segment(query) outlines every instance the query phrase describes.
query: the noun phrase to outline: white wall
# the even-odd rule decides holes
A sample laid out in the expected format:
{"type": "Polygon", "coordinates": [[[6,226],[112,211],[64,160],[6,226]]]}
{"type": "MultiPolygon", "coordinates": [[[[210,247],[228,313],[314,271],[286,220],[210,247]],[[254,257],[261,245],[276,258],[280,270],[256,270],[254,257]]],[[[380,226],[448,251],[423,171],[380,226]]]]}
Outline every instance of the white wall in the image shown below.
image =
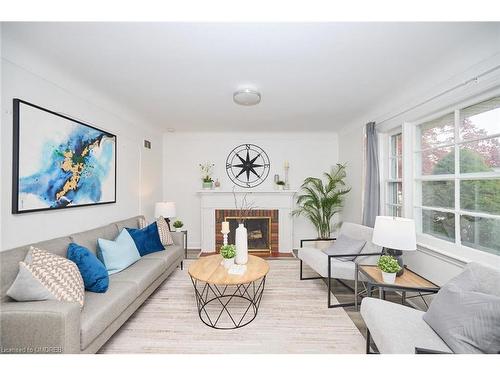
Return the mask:
{"type": "MultiPolygon", "coordinates": [[[[286,159],[290,162],[289,178],[292,190],[298,189],[304,178],[310,176],[320,176],[338,162],[338,146],[336,133],[267,133],[263,134],[253,133],[165,133],[164,138],[164,200],[169,201],[175,201],[177,205],[177,214],[184,222],[189,234],[188,239],[190,248],[200,248],[200,199],[196,193],[201,189],[201,178],[199,170],[199,164],[206,161],[214,162],[215,166],[214,178],[219,178],[223,190],[231,190],[233,185],[227,176],[225,170],[225,164],[227,155],[235,146],[246,143],[253,143],[263,148],[269,156],[271,164],[270,174],[266,181],[255,189],[266,190],[273,189],[273,177],[276,173],[283,177],[284,173],[283,164],[286,159]]],[[[317,236],[313,226],[303,218],[296,218],[294,225],[294,246],[298,246],[300,238],[316,238],[317,236]]]]}
{"type": "Polygon", "coordinates": [[[153,217],[153,206],[155,201],[162,200],[162,134],[148,125],[138,122],[131,122],[126,110],[121,111],[118,106],[109,104],[100,93],[94,92],[70,75],[66,75],[57,67],[46,65],[35,56],[30,56],[30,51],[23,51],[21,47],[8,41],[2,40],[1,90],[2,92],[1,139],[1,221],[2,235],[0,244],[2,250],[91,228],[143,213],[149,217],[153,217]],[[15,215],[11,214],[12,155],[12,98],[19,98],[78,119],[111,132],[117,135],[117,203],[105,205],[15,215]],[[152,139],[153,149],[148,151],[142,147],[143,139],[152,139]]]}

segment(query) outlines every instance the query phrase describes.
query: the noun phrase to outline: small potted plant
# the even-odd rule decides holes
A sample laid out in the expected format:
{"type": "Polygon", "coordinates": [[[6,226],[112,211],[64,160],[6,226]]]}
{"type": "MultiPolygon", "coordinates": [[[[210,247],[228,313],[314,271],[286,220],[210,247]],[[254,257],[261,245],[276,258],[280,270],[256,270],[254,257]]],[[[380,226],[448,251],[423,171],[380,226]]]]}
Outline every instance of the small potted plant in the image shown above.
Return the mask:
{"type": "Polygon", "coordinates": [[[276,182],[276,186],[277,185],[279,190],[284,190],[285,184],[286,184],[285,181],[279,180],[276,182]]]}
{"type": "Polygon", "coordinates": [[[174,229],[175,227],[176,232],[181,232],[183,226],[183,222],[180,220],[176,220],[173,224],[174,229]]]}
{"type": "Polygon", "coordinates": [[[213,185],[213,179],[210,177],[207,176],[203,178],[203,189],[212,189],[213,185]]]}
{"type": "Polygon", "coordinates": [[[398,272],[402,269],[395,258],[389,255],[382,255],[379,259],[377,264],[380,269],[382,273],[383,281],[389,284],[394,284],[397,272],[398,272]]]}
{"type": "Polygon", "coordinates": [[[211,163],[207,162],[199,165],[200,167],[202,179],[202,185],[203,189],[212,189],[213,187],[213,181],[212,177],[213,169],[215,165],[211,163]]]}
{"type": "Polygon", "coordinates": [[[228,269],[233,265],[234,265],[234,259],[236,255],[236,249],[235,245],[230,244],[232,245],[225,245],[221,246],[220,251],[220,253],[224,260],[223,263],[225,268],[228,269]]]}

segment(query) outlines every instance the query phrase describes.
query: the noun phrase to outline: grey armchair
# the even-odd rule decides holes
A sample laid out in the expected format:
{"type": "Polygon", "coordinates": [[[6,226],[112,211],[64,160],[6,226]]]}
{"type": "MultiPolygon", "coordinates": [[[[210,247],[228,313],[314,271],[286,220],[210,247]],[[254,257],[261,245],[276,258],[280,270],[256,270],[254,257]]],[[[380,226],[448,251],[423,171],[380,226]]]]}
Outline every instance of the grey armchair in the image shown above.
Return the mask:
{"type": "MultiPolygon", "coordinates": [[[[354,289],[347,285],[343,280],[350,280],[354,282],[358,264],[375,264],[382,252],[381,248],[371,242],[373,232],[372,228],[353,223],[345,222],[340,229],[340,234],[353,238],[365,240],[367,242],[359,254],[350,254],[328,255],[321,250],[314,247],[301,247],[298,251],[298,257],[300,261],[300,280],[327,279],[328,291],[328,308],[345,307],[357,305],[358,292],[356,282],[354,289]],[[355,296],[355,301],[350,303],[345,303],[331,304],[332,285],[331,281],[333,278],[353,292],[355,296]],[[303,261],[320,276],[314,277],[303,277],[303,261]],[[336,258],[354,256],[354,260],[350,261],[340,260],[336,258]]],[[[366,281],[361,274],[359,281],[366,281]]]]}

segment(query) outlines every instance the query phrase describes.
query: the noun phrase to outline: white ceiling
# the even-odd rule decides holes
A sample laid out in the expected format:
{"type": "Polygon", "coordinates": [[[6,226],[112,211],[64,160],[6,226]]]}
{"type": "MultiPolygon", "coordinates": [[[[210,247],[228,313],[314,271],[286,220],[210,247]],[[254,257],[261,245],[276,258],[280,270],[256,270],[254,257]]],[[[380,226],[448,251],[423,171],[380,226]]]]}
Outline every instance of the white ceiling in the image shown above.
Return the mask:
{"type": "Polygon", "coordinates": [[[147,121],[164,129],[173,128],[180,131],[320,131],[337,130],[361,116],[417,87],[438,83],[478,62],[500,51],[500,23],[364,23],[288,24],[130,23],[8,23],[3,25],[3,33],[12,40],[25,46],[61,69],[77,77],[140,115],[147,121]],[[232,101],[232,92],[241,87],[251,87],[262,92],[262,102],[254,107],[237,106],[232,101]]]}

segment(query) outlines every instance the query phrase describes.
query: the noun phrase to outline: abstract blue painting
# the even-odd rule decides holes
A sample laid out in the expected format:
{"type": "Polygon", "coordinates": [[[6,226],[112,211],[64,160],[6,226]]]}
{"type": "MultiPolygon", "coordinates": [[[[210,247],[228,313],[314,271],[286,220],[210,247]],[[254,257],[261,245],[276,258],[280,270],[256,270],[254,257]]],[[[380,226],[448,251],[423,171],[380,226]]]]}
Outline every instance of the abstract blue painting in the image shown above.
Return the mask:
{"type": "Polygon", "coordinates": [[[18,213],[83,206],[116,202],[116,136],[112,134],[71,118],[18,99],[14,99],[14,128],[13,213],[18,213]]]}

